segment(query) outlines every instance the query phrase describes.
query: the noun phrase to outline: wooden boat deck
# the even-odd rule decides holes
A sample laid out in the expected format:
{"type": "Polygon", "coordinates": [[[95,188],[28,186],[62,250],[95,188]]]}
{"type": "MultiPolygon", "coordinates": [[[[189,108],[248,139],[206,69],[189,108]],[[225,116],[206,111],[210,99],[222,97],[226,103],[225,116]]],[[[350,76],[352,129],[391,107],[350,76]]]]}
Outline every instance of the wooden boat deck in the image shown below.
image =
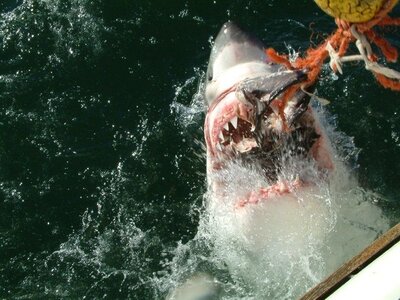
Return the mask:
{"type": "Polygon", "coordinates": [[[400,223],[399,223],[386,232],[360,253],[342,266],[326,279],[310,290],[300,299],[303,300],[325,299],[339,288],[351,278],[387,250],[400,241],[400,223]]]}

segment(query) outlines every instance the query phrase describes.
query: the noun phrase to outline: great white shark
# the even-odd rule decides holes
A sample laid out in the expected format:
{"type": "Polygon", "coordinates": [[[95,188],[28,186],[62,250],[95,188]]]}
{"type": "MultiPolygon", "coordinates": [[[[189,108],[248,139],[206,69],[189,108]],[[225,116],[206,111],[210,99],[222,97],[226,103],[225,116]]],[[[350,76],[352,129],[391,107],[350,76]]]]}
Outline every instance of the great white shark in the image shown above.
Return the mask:
{"type": "MultiPolygon", "coordinates": [[[[311,253],[323,234],[333,221],[326,217],[327,207],[319,197],[308,197],[318,194],[321,182],[327,183],[335,167],[330,141],[310,105],[310,94],[306,89],[307,70],[289,70],[283,66],[271,62],[261,41],[232,22],[227,22],[222,27],[213,44],[206,75],[204,96],[206,109],[204,136],[206,145],[207,169],[206,221],[200,224],[199,232],[206,232],[207,237],[213,245],[214,252],[228,267],[232,276],[245,281],[255,290],[263,290],[259,296],[273,298],[283,297],[280,290],[299,266],[298,261],[311,253]],[[284,101],[284,95],[291,89],[290,99],[284,101]],[[268,286],[266,292],[259,284],[268,286]]],[[[202,274],[190,278],[170,295],[170,299],[218,299],[219,289],[215,280],[202,274]]],[[[287,293],[296,295],[295,290],[305,283],[298,279],[299,284],[295,283],[287,293]]]]}
{"type": "Polygon", "coordinates": [[[288,70],[284,66],[272,63],[268,57],[261,42],[255,37],[243,30],[232,21],[224,24],[217,37],[211,52],[206,78],[205,99],[207,106],[207,111],[204,128],[204,132],[207,149],[207,176],[213,199],[223,194],[226,183],[223,177],[215,176],[234,160],[245,165],[252,165],[261,169],[268,185],[251,191],[236,200],[236,207],[255,204],[273,197],[289,195],[292,188],[309,186],[312,182],[305,172],[301,173],[292,181],[288,181],[278,176],[285,162],[281,159],[294,157],[298,160],[313,160],[321,172],[321,176],[325,176],[334,168],[329,140],[320,125],[310,105],[310,95],[302,85],[307,76],[307,70],[288,70]],[[282,95],[290,88],[294,89],[293,96],[286,102],[282,95]]]}
{"type": "Polygon", "coordinates": [[[199,229],[194,241],[205,241],[211,251],[206,258],[202,252],[198,257],[202,264],[208,259],[220,268],[221,264],[228,269],[235,286],[233,294],[229,294],[232,287],[214,278],[215,272],[204,274],[204,268],[192,270],[196,255],[190,258],[189,270],[196,275],[182,278],[184,282],[170,292],[168,299],[219,299],[222,292],[224,299],[239,299],[239,293],[246,299],[296,299],[368,244],[381,232],[388,228],[387,221],[378,207],[367,201],[337,152],[331,139],[332,133],[320,119],[320,113],[310,104],[312,87],[306,85],[307,70],[289,69],[270,60],[260,40],[231,21],[222,26],[212,47],[204,85],[204,95],[206,111],[204,129],[207,163],[207,192],[205,196],[205,210],[200,219],[199,229]]]}

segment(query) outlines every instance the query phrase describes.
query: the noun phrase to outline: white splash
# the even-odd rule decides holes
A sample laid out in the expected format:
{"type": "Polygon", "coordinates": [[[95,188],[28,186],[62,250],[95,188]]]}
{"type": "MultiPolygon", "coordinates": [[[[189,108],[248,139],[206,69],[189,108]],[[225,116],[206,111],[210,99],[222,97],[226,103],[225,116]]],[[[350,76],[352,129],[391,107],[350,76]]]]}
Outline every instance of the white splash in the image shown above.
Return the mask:
{"type": "Polygon", "coordinates": [[[269,185],[261,171],[255,167],[245,166],[239,163],[232,163],[216,176],[228,183],[220,196],[215,200],[209,192],[205,197],[205,208],[200,220],[198,233],[194,240],[187,244],[176,253],[171,273],[174,278],[173,286],[178,286],[188,280],[192,283],[198,272],[204,272],[204,264],[209,273],[221,287],[220,299],[296,299],[335,270],[342,264],[360,251],[389,228],[389,222],[375,203],[373,194],[361,188],[345,163],[358,154],[351,140],[330,128],[326,131],[334,141],[341,141],[333,147],[341,150],[333,155],[335,162],[335,170],[328,181],[321,178],[314,163],[310,161],[301,161],[284,157],[286,164],[279,174],[280,178],[291,180],[301,172],[307,172],[316,185],[294,191],[293,196],[284,196],[269,199],[259,204],[251,204],[244,207],[236,207],[237,199],[249,192],[269,185]]]}

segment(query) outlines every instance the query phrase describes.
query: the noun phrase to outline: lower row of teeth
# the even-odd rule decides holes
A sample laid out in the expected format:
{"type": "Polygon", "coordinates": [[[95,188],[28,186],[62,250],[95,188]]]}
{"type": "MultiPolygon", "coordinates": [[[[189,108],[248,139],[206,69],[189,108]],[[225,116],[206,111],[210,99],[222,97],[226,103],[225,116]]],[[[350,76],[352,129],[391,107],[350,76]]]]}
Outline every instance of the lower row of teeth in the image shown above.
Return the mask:
{"type": "MultiPolygon", "coordinates": [[[[231,142],[231,136],[225,136],[221,130],[219,133],[219,141],[216,146],[216,148],[220,151],[222,151],[222,147],[225,145],[220,145],[227,142],[231,142]]],[[[229,124],[231,124],[234,129],[237,129],[238,125],[238,117],[236,116],[234,117],[226,123],[225,123],[223,127],[228,133],[229,131],[229,124]]]]}

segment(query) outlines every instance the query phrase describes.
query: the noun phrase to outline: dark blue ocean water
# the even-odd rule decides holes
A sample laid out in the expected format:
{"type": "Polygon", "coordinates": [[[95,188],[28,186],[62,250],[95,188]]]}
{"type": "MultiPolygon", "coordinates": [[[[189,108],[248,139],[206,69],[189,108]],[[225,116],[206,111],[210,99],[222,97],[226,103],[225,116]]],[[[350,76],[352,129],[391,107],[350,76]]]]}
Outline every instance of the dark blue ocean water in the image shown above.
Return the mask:
{"type": "MultiPolygon", "coordinates": [[[[226,20],[235,20],[255,33],[268,45],[280,51],[287,51],[288,45],[298,52],[318,43],[335,28],[332,19],[322,13],[312,1],[234,1],[46,0],[2,0],[0,6],[0,298],[21,299],[52,298],[163,299],[167,292],[167,280],[176,245],[189,243],[196,234],[205,190],[205,165],[202,131],[204,112],[198,90],[206,69],[212,39],[226,20]]],[[[317,88],[320,95],[332,102],[327,108],[337,129],[353,139],[360,154],[351,161],[361,185],[379,195],[379,205],[394,224],[400,218],[400,94],[383,89],[361,65],[346,65],[344,75],[335,78],[326,70],[317,88]]],[[[392,29],[383,32],[395,45],[400,46],[400,31],[392,29]]]]}

